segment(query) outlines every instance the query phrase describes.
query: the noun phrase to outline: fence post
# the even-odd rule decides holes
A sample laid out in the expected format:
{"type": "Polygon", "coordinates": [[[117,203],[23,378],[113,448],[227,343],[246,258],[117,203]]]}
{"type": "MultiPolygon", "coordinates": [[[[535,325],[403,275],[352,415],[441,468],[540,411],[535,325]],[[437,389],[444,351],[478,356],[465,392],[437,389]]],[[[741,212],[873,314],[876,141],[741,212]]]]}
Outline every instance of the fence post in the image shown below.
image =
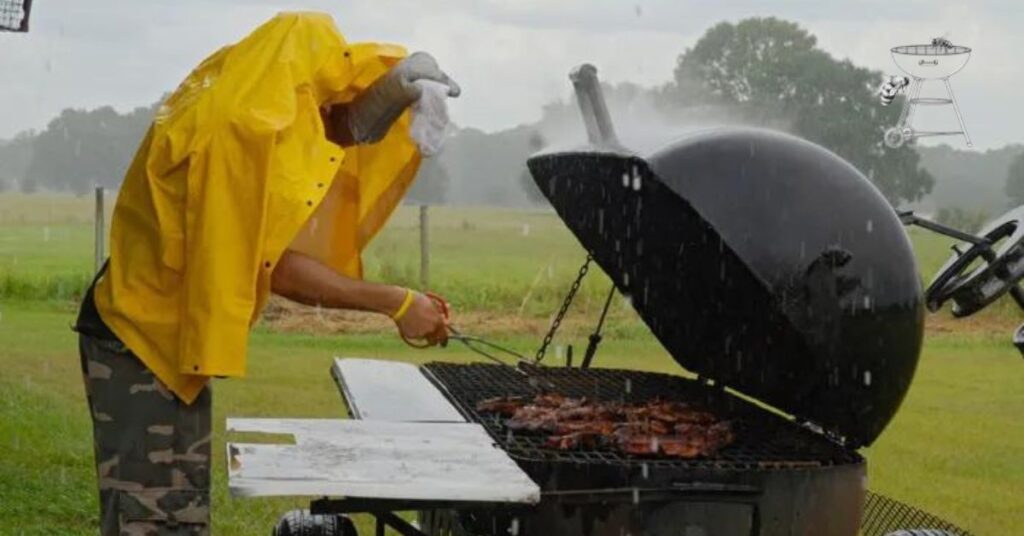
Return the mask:
{"type": "Polygon", "coordinates": [[[428,206],[425,204],[419,206],[420,245],[420,282],[421,288],[425,290],[429,288],[429,227],[428,206]]]}
{"type": "Polygon", "coordinates": [[[104,187],[98,186],[95,189],[95,238],[94,244],[95,252],[95,271],[98,273],[104,263],[105,255],[105,247],[104,243],[105,235],[104,187]]]}

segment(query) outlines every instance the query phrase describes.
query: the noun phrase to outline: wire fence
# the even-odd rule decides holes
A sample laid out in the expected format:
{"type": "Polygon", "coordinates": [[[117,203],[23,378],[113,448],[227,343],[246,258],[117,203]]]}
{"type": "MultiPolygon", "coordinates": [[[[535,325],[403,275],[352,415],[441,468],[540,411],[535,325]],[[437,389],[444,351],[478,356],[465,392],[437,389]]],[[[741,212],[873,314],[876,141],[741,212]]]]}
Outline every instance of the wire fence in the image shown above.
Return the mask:
{"type": "Polygon", "coordinates": [[[27,32],[28,30],[32,0],[0,0],[0,31],[21,32],[27,32]]]}
{"type": "Polygon", "coordinates": [[[903,536],[971,536],[969,532],[955,525],[909,505],[879,494],[868,492],[861,531],[861,536],[884,536],[896,534],[903,536]]]}

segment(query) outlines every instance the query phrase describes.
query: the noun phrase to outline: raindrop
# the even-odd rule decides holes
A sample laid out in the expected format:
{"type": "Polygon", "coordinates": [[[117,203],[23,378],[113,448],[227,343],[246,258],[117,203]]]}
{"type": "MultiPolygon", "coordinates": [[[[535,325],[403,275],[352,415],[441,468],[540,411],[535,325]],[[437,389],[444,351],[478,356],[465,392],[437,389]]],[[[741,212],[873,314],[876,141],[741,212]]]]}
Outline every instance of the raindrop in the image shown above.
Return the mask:
{"type": "Polygon", "coordinates": [[[509,534],[512,536],[517,536],[519,533],[519,518],[513,518],[510,525],[509,530],[509,534]]]}
{"type": "Polygon", "coordinates": [[[624,272],[623,275],[623,286],[628,288],[629,284],[629,276],[628,272],[624,272]]]}
{"type": "Polygon", "coordinates": [[[598,212],[598,230],[600,234],[603,234],[604,230],[603,231],[604,211],[603,209],[599,209],[598,212]]]}
{"type": "Polygon", "coordinates": [[[873,220],[868,219],[866,223],[866,229],[869,234],[873,232],[873,220]]]}
{"type": "Polygon", "coordinates": [[[649,477],[649,468],[648,464],[644,463],[643,463],[641,467],[641,471],[643,479],[648,479],[649,477]]]}
{"type": "Polygon", "coordinates": [[[864,297],[864,309],[870,310],[872,307],[872,300],[870,296],[866,295],[864,297]]]}
{"type": "Polygon", "coordinates": [[[641,178],[639,175],[635,175],[633,179],[633,190],[636,191],[640,191],[641,187],[641,178]]]}
{"type": "Polygon", "coordinates": [[[622,186],[628,188],[630,184],[630,177],[628,173],[623,173],[622,178],[622,186]]]}
{"type": "Polygon", "coordinates": [[[624,389],[626,394],[631,394],[632,391],[631,380],[630,378],[626,378],[625,383],[624,389]]]}
{"type": "Polygon", "coordinates": [[[530,234],[530,226],[527,222],[522,225],[522,236],[527,238],[530,234]]]}
{"type": "Polygon", "coordinates": [[[871,384],[871,372],[869,371],[864,371],[863,377],[864,385],[866,386],[870,386],[871,384]]]}
{"type": "MultiPolygon", "coordinates": [[[[633,488],[632,493],[632,497],[633,503],[634,505],[639,504],[640,500],[639,496],[639,492],[638,488],[633,488]]],[[[652,439],[652,444],[656,445],[656,439],[654,439],[653,441],[652,439]]]]}

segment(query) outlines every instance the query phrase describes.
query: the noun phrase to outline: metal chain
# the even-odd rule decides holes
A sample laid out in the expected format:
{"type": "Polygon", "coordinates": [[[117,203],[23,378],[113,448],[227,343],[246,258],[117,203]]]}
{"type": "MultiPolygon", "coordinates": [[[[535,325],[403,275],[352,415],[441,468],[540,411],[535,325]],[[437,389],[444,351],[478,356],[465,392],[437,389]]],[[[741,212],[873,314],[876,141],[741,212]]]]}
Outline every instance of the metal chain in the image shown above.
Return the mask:
{"type": "Polygon", "coordinates": [[[587,274],[591,263],[593,259],[592,255],[588,254],[585,261],[580,268],[576,279],[573,283],[569,290],[559,311],[553,320],[549,330],[545,336],[542,343],[535,356],[534,362],[539,364],[544,359],[546,352],[578,291],[584,278],[587,274]]]}

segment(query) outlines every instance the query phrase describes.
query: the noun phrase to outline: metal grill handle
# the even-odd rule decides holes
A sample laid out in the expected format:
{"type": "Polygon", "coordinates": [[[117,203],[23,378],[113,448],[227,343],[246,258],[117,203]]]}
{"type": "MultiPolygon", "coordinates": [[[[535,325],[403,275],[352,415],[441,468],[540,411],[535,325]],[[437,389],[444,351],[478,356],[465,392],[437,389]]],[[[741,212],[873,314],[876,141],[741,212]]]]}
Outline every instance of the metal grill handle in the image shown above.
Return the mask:
{"type": "Polygon", "coordinates": [[[596,67],[590,64],[583,64],[573,69],[570,73],[569,77],[575,89],[577,100],[585,125],[590,143],[601,145],[615,145],[619,144],[599,81],[596,67]]]}

